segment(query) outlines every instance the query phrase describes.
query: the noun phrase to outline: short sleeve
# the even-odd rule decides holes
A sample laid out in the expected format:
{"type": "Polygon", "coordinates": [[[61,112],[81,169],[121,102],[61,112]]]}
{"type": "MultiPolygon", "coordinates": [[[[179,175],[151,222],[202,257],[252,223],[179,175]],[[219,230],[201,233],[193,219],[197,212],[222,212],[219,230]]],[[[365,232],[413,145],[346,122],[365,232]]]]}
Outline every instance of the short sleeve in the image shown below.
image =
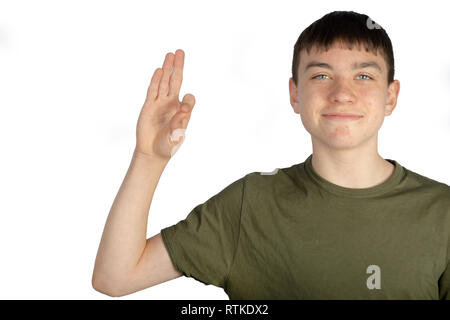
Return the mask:
{"type": "Polygon", "coordinates": [[[439,278],[438,282],[439,292],[439,300],[450,300],[450,200],[450,186],[444,184],[446,191],[444,194],[444,198],[447,202],[445,207],[447,208],[446,213],[446,218],[445,222],[441,223],[441,225],[445,225],[447,238],[447,253],[446,257],[447,259],[447,263],[446,267],[444,271],[439,278]]]}
{"type": "Polygon", "coordinates": [[[445,270],[441,276],[440,277],[438,282],[439,292],[439,300],[450,300],[450,263],[449,261],[445,270]]]}
{"type": "Polygon", "coordinates": [[[171,226],[161,229],[161,236],[175,268],[185,276],[193,278],[207,285],[212,284],[219,287],[225,288],[228,273],[233,262],[239,238],[241,215],[246,175],[231,184],[205,202],[194,207],[185,219],[171,226]]]}
{"type": "MultiPolygon", "coordinates": [[[[447,262],[447,266],[442,274],[439,278],[438,284],[439,290],[439,300],[450,300],[450,257],[447,262]]],[[[448,248],[450,251],[450,241],[449,244],[448,248]]],[[[446,255],[449,256],[450,256],[450,255],[446,255]]]]}

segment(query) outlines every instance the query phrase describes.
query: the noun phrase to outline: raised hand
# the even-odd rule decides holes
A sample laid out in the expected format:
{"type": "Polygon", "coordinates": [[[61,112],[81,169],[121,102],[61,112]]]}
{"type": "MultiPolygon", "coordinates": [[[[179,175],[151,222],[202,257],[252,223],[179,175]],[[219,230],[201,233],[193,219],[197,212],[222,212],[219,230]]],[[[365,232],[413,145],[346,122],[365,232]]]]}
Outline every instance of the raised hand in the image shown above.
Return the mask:
{"type": "Polygon", "coordinates": [[[157,68],[154,73],[148,89],[146,99],[139,116],[136,132],[136,143],[135,154],[159,158],[166,160],[170,159],[176,152],[185,138],[185,133],[195,102],[195,97],[191,94],[185,94],[181,103],[179,100],[179,93],[183,77],[184,57],[184,50],[178,49],[174,54],[170,52],[166,54],[162,68],[157,68]]]}

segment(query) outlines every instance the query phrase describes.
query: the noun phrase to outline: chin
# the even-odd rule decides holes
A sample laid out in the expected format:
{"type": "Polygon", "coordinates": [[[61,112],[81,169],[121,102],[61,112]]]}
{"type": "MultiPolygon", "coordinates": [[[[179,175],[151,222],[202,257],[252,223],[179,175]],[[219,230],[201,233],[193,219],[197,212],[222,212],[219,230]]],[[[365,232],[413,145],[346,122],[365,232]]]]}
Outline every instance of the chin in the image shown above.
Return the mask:
{"type": "Polygon", "coordinates": [[[330,149],[342,150],[353,149],[360,145],[361,141],[353,138],[351,135],[343,136],[329,135],[331,136],[324,137],[320,137],[312,138],[313,143],[317,144],[318,143],[330,149]]]}

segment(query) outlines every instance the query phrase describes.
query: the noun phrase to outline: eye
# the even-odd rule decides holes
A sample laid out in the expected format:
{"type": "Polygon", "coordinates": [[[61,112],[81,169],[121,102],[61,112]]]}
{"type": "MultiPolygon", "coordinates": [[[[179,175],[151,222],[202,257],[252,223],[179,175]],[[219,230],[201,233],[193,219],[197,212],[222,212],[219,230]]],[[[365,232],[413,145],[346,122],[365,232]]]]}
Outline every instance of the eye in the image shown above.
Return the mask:
{"type": "Polygon", "coordinates": [[[315,76],[311,79],[319,79],[320,80],[325,78],[318,78],[323,76],[326,77],[328,76],[324,74],[320,74],[315,76]]]}
{"type": "Polygon", "coordinates": [[[367,77],[366,80],[370,80],[373,78],[365,74],[360,74],[362,75],[358,75],[359,78],[360,76],[363,77],[367,77]]]}

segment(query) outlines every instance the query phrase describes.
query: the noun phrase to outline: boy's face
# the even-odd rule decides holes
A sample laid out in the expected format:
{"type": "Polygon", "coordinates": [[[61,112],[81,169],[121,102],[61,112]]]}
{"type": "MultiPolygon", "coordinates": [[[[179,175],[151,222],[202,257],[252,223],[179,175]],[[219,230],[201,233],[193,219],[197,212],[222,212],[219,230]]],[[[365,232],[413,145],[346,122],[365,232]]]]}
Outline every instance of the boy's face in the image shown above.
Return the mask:
{"type": "Polygon", "coordinates": [[[379,51],[376,56],[371,52],[366,52],[364,48],[355,46],[351,50],[335,43],[328,51],[324,50],[320,53],[313,48],[308,55],[304,49],[301,53],[298,75],[298,86],[296,87],[292,79],[289,80],[290,102],[295,112],[300,114],[302,122],[306,130],[311,134],[313,146],[323,145],[335,149],[347,149],[356,148],[364,144],[377,142],[378,132],[386,115],[390,115],[395,107],[399,90],[399,83],[396,79],[391,85],[387,85],[387,65],[379,51]],[[324,116],[329,113],[349,113],[360,116],[357,120],[324,116]]]}

